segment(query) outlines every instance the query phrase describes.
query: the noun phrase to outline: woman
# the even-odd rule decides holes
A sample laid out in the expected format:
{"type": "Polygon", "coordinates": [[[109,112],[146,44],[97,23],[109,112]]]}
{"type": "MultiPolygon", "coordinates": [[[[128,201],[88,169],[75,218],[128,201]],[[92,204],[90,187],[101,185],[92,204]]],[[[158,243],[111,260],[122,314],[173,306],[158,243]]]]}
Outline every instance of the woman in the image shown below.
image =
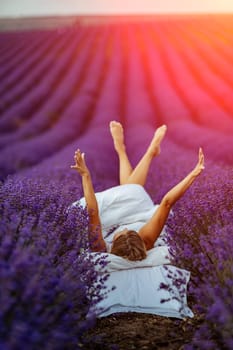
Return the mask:
{"type": "Polygon", "coordinates": [[[124,134],[122,124],[113,120],[110,124],[110,130],[113,140],[115,149],[119,158],[119,169],[120,185],[97,194],[94,191],[91,176],[85,161],[84,154],[77,150],[74,156],[75,164],[70,168],[77,170],[82,178],[82,183],[85,201],[89,217],[90,227],[90,242],[92,251],[108,251],[114,254],[133,261],[146,259],[147,251],[153,247],[163,229],[170,211],[172,207],[182,196],[202,171],[204,168],[204,157],[201,147],[199,150],[199,157],[198,162],[194,169],[179,183],[170,190],[163,198],[160,204],[155,207],[151,199],[145,191],[143,187],[145,183],[151,162],[160,152],[160,145],[166,133],[167,128],[165,124],[156,130],[152,140],[144,155],[135,168],[133,169],[128,158],[124,141],[124,134]],[[107,244],[102,233],[103,225],[103,221],[109,227],[119,224],[122,228],[117,230],[113,237],[112,244],[107,244]],[[136,226],[138,230],[131,229],[135,215],[140,217],[136,219],[140,224],[136,226]],[[99,210],[100,200],[104,201],[105,210],[99,210]],[[144,214],[140,214],[140,208],[144,208],[144,214]],[[150,213],[150,217],[145,222],[145,218],[150,213]],[[121,212],[121,215],[115,215],[114,212],[121,212]],[[119,222],[116,222],[116,216],[119,222]]]}

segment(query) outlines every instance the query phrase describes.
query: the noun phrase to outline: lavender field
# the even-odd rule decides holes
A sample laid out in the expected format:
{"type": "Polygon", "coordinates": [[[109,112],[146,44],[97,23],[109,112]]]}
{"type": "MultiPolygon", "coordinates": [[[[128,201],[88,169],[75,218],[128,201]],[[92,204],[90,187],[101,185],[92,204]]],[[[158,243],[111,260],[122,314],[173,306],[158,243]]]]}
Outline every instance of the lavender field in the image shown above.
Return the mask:
{"type": "Polygon", "coordinates": [[[110,120],[120,120],[124,126],[129,156],[134,166],[147,146],[156,127],[165,123],[168,127],[167,137],[163,144],[161,155],[153,162],[146,188],[155,202],[159,202],[166,191],[183,177],[195,165],[199,146],[203,147],[206,160],[205,171],[174,209],[174,215],[169,219],[168,226],[171,247],[176,265],[191,271],[189,291],[194,313],[203,319],[202,327],[197,329],[191,342],[185,349],[233,349],[233,342],[233,173],[233,15],[214,16],[161,16],[141,20],[78,21],[73,26],[47,30],[0,32],[0,200],[1,204],[0,259],[0,349],[76,349],[85,347],[87,341],[83,334],[95,324],[95,316],[87,312],[101,297],[100,290],[106,276],[92,289],[99,277],[95,271],[93,262],[82,254],[84,248],[88,249],[87,232],[87,213],[82,209],[67,212],[67,207],[83,195],[79,175],[70,170],[74,151],[79,148],[86,153],[86,160],[92,173],[95,190],[99,191],[118,184],[118,165],[108,127],[110,120]]]}

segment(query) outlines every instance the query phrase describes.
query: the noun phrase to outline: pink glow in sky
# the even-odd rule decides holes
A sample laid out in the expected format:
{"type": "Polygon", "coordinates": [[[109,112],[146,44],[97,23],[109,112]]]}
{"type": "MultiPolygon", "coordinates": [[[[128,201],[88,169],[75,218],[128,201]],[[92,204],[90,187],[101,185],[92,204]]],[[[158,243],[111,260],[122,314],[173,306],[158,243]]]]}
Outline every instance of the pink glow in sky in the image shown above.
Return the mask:
{"type": "Polygon", "coordinates": [[[43,15],[61,15],[106,14],[137,14],[170,13],[233,13],[233,0],[0,0],[0,17],[43,15]]]}

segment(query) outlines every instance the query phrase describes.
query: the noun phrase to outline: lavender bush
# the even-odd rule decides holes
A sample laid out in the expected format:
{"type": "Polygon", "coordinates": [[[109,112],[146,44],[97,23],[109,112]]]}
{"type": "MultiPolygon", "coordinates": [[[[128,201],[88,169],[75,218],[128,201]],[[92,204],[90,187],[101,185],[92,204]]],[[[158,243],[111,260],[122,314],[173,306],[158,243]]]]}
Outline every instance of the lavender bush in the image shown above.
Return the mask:
{"type": "MultiPolygon", "coordinates": [[[[50,349],[77,349],[86,341],[83,335],[88,328],[93,325],[96,316],[88,310],[103,297],[100,293],[102,285],[107,276],[105,273],[100,280],[94,269],[94,262],[83,253],[89,250],[88,233],[88,219],[86,211],[81,208],[67,210],[68,204],[68,197],[61,193],[56,182],[50,182],[46,188],[46,176],[42,181],[23,178],[11,178],[1,186],[0,261],[0,297],[1,313],[0,322],[1,326],[0,337],[1,349],[39,349],[43,348],[50,349]],[[94,290],[93,284],[98,285],[94,290]]],[[[103,270],[106,262],[102,261],[103,270]]],[[[69,202],[72,196],[69,192],[69,202]]]]}
{"type": "Polygon", "coordinates": [[[231,239],[233,208],[233,195],[232,170],[224,171],[220,168],[212,165],[211,169],[207,170],[205,175],[201,182],[201,187],[195,185],[186,196],[183,203],[177,204],[174,216],[169,219],[169,242],[174,259],[177,264],[186,268],[192,272],[189,292],[195,301],[194,306],[197,313],[202,315],[204,322],[200,329],[195,334],[192,345],[188,346],[187,349],[231,349],[233,339],[232,326],[233,318],[232,300],[233,296],[232,291],[233,276],[232,263],[232,252],[233,248],[231,239]]]}

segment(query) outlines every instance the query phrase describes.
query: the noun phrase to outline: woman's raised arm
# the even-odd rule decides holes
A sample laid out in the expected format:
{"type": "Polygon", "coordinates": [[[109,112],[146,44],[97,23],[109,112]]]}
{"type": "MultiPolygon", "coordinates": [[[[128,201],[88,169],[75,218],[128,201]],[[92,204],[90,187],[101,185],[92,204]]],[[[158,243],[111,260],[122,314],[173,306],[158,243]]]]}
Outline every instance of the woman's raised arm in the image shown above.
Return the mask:
{"type": "Polygon", "coordinates": [[[180,182],[169,191],[163,198],[159,206],[159,207],[153,215],[151,219],[139,230],[139,234],[143,240],[146,246],[146,250],[153,248],[155,242],[159,236],[165,224],[170,211],[172,207],[182,196],[192,184],[196,178],[202,171],[204,168],[204,157],[201,147],[199,150],[199,157],[198,162],[194,169],[180,182]]]}
{"type": "Polygon", "coordinates": [[[105,242],[102,235],[101,224],[99,214],[98,204],[96,198],[94,190],[90,173],[88,168],[85,162],[84,153],[81,153],[79,149],[75,152],[74,159],[76,164],[70,167],[78,171],[82,178],[82,183],[84,195],[86,201],[87,209],[89,217],[90,229],[90,235],[89,239],[91,246],[92,251],[106,251],[106,247],[105,242]]]}

